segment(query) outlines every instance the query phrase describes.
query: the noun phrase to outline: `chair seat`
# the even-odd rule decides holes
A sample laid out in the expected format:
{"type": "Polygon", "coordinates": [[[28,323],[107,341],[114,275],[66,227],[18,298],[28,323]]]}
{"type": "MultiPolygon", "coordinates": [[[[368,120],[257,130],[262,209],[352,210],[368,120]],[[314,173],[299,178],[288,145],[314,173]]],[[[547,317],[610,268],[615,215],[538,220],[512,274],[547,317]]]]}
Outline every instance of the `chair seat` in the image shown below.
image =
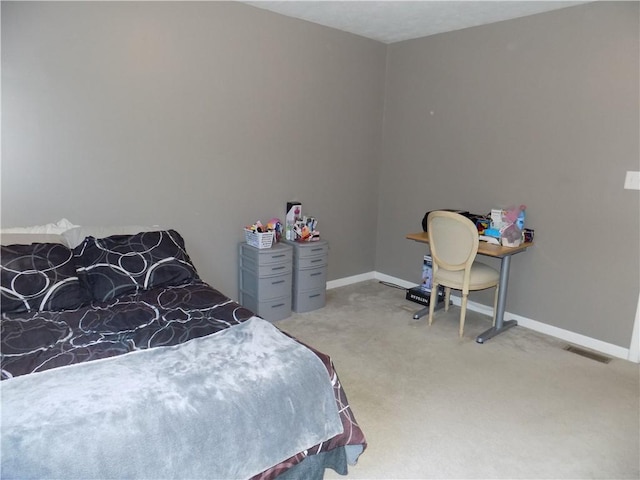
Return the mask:
{"type": "MultiPolygon", "coordinates": [[[[474,262],[470,271],[469,290],[480,290],[499,284],[499,272],[493,268],[480,262],[474,262]]],[[[456,289],[462,289],[464,277],[464,270],[454,271],[439,269],[434,277],[434,281],[446,287],[450,287],[456,289]]]]}

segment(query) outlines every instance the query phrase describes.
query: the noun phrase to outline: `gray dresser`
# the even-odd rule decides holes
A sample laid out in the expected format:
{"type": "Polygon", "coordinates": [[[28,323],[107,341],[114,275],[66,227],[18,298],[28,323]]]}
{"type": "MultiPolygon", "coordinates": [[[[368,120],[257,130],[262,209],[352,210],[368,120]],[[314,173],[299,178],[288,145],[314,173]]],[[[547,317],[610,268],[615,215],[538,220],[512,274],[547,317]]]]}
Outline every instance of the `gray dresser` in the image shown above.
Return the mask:
{"type": "Polygon", "coordinates": [[[290,316],[292,303],[292,246],[280,242],[268,249],[259,249],[244,243],[239,243],[239,254],[238,299],[241,304],[266,320],[273,322],[290,316]]]}
{"type": "Polygon", "coordinates": [[[324,307],[326,300],[326,286],[329,244],[324,240],[312,242],[294,242],[286,241],[285,244],[293,246],[293,264],[292,309],[296,312],[305,312],[324,307]]]}

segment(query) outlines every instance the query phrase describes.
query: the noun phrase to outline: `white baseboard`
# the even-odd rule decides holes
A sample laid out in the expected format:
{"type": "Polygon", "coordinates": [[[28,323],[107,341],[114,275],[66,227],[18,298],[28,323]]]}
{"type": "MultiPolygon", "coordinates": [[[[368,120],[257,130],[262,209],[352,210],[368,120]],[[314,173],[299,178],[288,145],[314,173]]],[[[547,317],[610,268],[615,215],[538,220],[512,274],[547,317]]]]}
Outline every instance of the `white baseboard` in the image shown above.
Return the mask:
{"type": "Polygon", "coordinates": [[[369,280],[373,280],[376,279],[375,272],[369,272],[367,273],[330,281],[327,282],[327,289],[331,289],[349,285],[369,280]]]}
{"type": "MultiPolygon", "coordinates": [[[[576,333],[508,312],[505,312],[504,320],[516,320],[518,325],[562,340],[583,347],[611,356],[627,360],[629,357],[629,350],[618,346],[576,333]]],[[[473,301],[468,301],[467,309],[489,316],[493,315],[493,308],[473,301]]],[[[454,305],[460,306],[461,302],[460,297],[452,295],[451,300],[454,305]]]]}
{"type": "MultiPolygon", "coordinates": [[[[516,320],[519,326],[551,336],[570,343],[614,357],[639,363],[637,359],[632,358],[630,349],[618,346],[576,333],[508,312],[505,312],[505,320],[516,320]]],[[[395,284],[403,288],[411,288],[417,284],[374,271],[327,282],[327,289],[340,287],[369,280],[377,280],[395,284]]],[[[494,313],[491,307],[469,300],[467,306],[469,310],[490,316],[494,313]]],[[[451,300],[454,305],[460,306],[460,297],[452,295],[451,300]]]]}

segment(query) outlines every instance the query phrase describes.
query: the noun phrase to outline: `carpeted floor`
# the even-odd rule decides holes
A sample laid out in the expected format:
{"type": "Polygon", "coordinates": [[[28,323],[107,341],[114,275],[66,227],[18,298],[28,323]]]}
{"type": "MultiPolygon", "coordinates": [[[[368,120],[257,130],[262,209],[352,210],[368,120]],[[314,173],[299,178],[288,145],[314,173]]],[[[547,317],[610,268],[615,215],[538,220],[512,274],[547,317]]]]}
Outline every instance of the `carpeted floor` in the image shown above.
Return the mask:
{"type": "MultiPolygon", "coordinates": [[[[448,313],[437,311],[432,327],[427,326],[426,318],[414,321],[411,314],[421,306],[404,299],[405,291],[370,281],[327,291],[327,307],[311,312],[298,314],[277,323],[279,328],[331,355],[355,415],[370,444],[356,466],[351,467],[347,478],[362,479],[498,478],[527,479],[640,479],[640,365],[615,358],[606,364],[566,351],[564,342],[520,327],[513,328],[482,345],[475,342],[475,336],[490,327],[491,318],[468,311],[464,338],[457,337],[459,308],[452,305],[448,313]]],[[[345,478],[330,471],[325,478],[345,478]]]]}

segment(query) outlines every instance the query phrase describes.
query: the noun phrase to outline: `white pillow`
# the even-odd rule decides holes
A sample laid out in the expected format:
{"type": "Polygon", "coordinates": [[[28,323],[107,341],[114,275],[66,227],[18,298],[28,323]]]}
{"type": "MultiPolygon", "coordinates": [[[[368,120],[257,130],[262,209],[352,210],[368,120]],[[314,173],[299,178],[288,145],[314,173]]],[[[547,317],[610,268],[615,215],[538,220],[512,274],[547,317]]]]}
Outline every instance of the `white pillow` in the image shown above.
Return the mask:
{"type": "Polygon", "coordinates": [[[0,233],[18,233],[22,234],[26,233],[35,234],[60,234],[67,230],[78,226],[63,218],[57,222],[48,224],[24,227],[12,227],[0,229],[0,233]]]}
{"type": "Polygon", "coordinates": [[[15,245],[14,244],[29,245],[33,243],[55,243],[66,244],[64,238],[59,234],[28,233],[0,233],[0,244],[3,245],[15,245]]]}
{"type": "Polygon", "coordinates": [[[87,236],[92,236],[96,238],[103,238],[115,235],[134,235],[141,232],[163,230],[160,226],[157,225],[153,226],[78,226],[65,231],[62,234],[68,247],[73,249],[84,241],[87,236]]]}

